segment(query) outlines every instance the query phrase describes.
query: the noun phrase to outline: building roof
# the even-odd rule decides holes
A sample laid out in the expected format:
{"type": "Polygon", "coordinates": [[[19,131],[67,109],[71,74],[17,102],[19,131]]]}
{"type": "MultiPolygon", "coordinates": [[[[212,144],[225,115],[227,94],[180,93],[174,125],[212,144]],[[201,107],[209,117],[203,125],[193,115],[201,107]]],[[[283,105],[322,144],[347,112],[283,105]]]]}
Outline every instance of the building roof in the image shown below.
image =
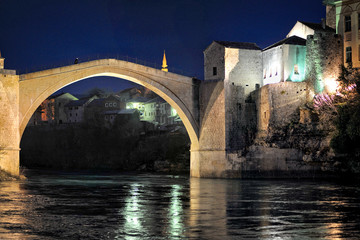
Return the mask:
{"type": "Polygon", "coordinates": [[[322,31],[335,32],[335,29],[334,29],[330,27],[325,25],[325,27],[324,29],[322,23],[313,23],[301,21],[299,21],[299,22],[312,29],[316,31],[322,31]]]}
{"type": "Polygon", "coordinates": [[[279,41],[280,42],[275,43],[264,49],[262,50],[265,51],[272,48],[285,44],[292,45],[298,45],[305,46],[306,44],[306,40],[300,37],[294,35],[294,36],[289,37],[279,41]]]}
{"type": "Polygon", "coordinates": [[[95,99],[92,101],[91,102],[88,106],[91,107],[99,106],[103,106],[105,99],[103,98],[99,98],[101,99],[95,99]]]}
{"type": "Polygon", "coordinates": [[[106,115],[118,115],[133,114],[138,111],[136,110],[138,109],[124,109],[120,110],[116,110],[106,111],[103,113],[106,115]]]}
{"type": "Polygon", "coordinates": [[[213,41],[225,47],[230,48],[244,49],[253,50],[261,50],[261,49],[256,43],[240,42],[222,41],[213,41]]]}
{"type": "Polygon", "coordinates": [[[158,103],[162,103],[167,102],[165,100],[158,96],[154,98],[153,98],[146,102],[147,103],[154,103],[154,102],[158,103]]]}
{"type": "Polygon", "coordinates": [[[82,100],[78,100],[72,101],[65,105],[65,107],[71,107],[82,106],[87,103],[89,99],[80,99],[82,100]]]}
{"type": "Polygon", "coordinates": [[[61,92],[61,93],[53,95],[52,95],[46,99],[55,99],[64,95],[68,95],[68,97],[73,97],[71,98],[78,99],[76,97],[69,93],[67,93],[61,92]]]}
{"type": "Polygon", "coordinates": [[[138,98],[131,99],[126,102],[140,102],[144,103],[149,101],[149,98],[143,97],[136,97],[138,98]]]}

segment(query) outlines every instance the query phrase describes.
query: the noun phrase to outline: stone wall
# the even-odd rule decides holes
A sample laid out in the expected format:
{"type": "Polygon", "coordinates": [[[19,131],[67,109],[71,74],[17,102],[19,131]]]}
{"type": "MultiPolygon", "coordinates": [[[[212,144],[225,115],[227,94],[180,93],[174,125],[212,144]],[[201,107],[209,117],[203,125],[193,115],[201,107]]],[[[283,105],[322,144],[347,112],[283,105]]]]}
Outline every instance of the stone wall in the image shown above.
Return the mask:
{"type": "MultiPolygon", "coordinates": [[[[307,178],[322,177],[326,175],[321,170],[321,166],[319,163],[311,162],[303,162],[303,153],[296,149],[283,149],[258,146],[252,146],[248,149],[248,153],[244,157],[240,157],[235,154],[228,154],[229,164],[233,168],[238,169],[238,175],[242,178],[307,178]]],[[[232,176],[231,171],[228,171],[228,176],[232,176]]]]}
{"type": "Polygon", "coordinates": [[[323,91],[328,92],[332,92],[335,86],[335,81],[340,73],[340,66],[343,62],[343,57],[342,37],[334,33],[328,32],[323,32],[321,33],[316,33],[313,35],[308,36],[307,41],[306,69],[306,79],[310,81],[316,93],[322,92],[323,91]]]}
{"type": "Polygon", "coordinates": [[[336,29],[336,9],[335,5],[327,5],[326,8],[326,25],[334,29],[336,29]]]}
{"type": "Polygon", "coordinates": [[[261,50],[235,49],[229,48],[225,48],[225,83],[229,85],[242,86],[243,90],[242,98],[239,102],[244,102],[246,97],[259,86],[263,85],[262,84],[262,57],[261,50]]]}
{"type": "Polygon", "coordinates": [[[0,76],[0,132],[0,168],[5,170],[9,173],[13,175],[19,175],[19,144],[20,140],[19,131],[19,85],[18,80],[19,80],[17,75],[10,75],[1,73],[0,76]]]}
{"type": "Polygon", "coordinates": [[[225,67],[224,62],[225,50],[224,46],[221,45],[215,42],[213,42],[204,52],[204,79],[207,80],[215,80],[224,79],[225,77],[225,67]],[[217,69],[217,73],[215,76],[213,73],[213,68],[216,67],[217,69]]]}
{"type": "Polygon", "coordinates": [[[307,83],[305,82],[296,83],[292,82],[282,82],[280,83],[267,85],[262,88],[257,92],[256,97],[257,110],[258,118],[258,133],[261,135],[267,135],[268,127],[272,125],[276,125],[281,126],[289,123],[293,115],[299,111],[299,107],[305,104],[308,98],[308,90],[307,83]]]}
{"type": "Polygon", "coordinates": [[[246,145],[247,141],[248,131],[253,128],[256,122],[255,104],[248,101],[250,93],[262,85],[262,55],[260,50],[235,49],[227,48],[225,50],[225,78],[224,82],[225,90],[225,103],[226,115],[225,119],[226,139],[226,148],[227,152],[237,151],[243,149],[246,145]]]}

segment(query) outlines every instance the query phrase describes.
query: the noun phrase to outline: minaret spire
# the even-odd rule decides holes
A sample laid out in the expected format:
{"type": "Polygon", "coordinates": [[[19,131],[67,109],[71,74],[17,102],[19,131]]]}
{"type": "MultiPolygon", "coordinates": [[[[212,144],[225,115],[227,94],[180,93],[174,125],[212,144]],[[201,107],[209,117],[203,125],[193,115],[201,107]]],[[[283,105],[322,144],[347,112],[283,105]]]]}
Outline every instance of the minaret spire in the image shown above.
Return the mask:
{"type": "Polygon", "coordinates": [[[6,59],[1,56],[1,50],[0,52],[0,69],[4,69],[4,61],[6,59]]]}
{"type": "Polygon", "coordinates": [[[164,51],[163,60],[162,67],[162,71],[168,72],[167,66],[168,67],[166,59],[165,50],[164,51]]]}

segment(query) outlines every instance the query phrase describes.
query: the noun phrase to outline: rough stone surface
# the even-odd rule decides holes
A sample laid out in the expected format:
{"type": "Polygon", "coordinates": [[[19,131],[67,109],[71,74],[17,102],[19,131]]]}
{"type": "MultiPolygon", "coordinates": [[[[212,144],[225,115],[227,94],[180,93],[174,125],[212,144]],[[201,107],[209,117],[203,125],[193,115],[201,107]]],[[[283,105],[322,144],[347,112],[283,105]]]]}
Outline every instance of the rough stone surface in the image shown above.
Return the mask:
{"type": "Polygon", "coordinates": [[[19,107],[19,77],[15,75],[0,74],[0,141],[0,168],[5,170],[9,173],[13,175],[19,175],[19,146],[20,142],[19,127],[19,113],[18,115],[19,107]]]}
{"type": "Polygon", "coordinates": [[[257,92],[257,96],[258,122],[258,128],[259,134],[267,134],[269,125],[273,124],[280,125],[286,124],[294,113],[298,110],[300,106],[304,105],[306,103],[308,91],[307,90],[307,83],[303,82],[299,83],[289,82],[284,82],[280,83],[267,85],[262,88],[257,92]]]}
{"type": "Polygon", "coordinates": [[[327,92],[332,92],[334,89],[330,89],[331,83],[334,83],[340,73],[340,67],[343,62],[342,44],[342,40],[340,36],[330,32],[324,32],[322,33],[315,33],[314,35],[308,36],[307,41],[306,71],[306,79],[311,82],[310,86],[314,86],[314,92],[320,92],[324,89],[326,93],[327,92]]]}

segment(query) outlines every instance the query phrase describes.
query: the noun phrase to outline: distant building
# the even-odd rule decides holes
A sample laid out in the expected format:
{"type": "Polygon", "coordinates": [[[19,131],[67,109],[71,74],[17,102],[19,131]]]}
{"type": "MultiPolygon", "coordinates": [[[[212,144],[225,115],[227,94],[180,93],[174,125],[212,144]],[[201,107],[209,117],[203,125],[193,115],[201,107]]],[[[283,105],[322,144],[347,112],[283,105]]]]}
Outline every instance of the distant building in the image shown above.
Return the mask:
{"type": "Polygon", "coordinates": [[[146,122],[151,123],[157,126],[164,125],[173,124],[177,123],[181,121],[175,109],[174,109],[164,100],[160,97],[156,97],[150,100],[146,98],[141,97],[134,99],[128,101],[126,107],[128,109],[138,109],[140,116],[140,120],[146,122]]]}
{"type": "Polygon", "coordinates": [[[136,97],[141,97],[144,91],[144,89],[136,87],[132,87],[132,88],[125,89],[115,94],[117,95],[122,102],[125,102],[131,99],[138,98],[136,97]]]}
{"type": "Polygon", "coordinates": [[[92,97],[86,98],[68,103],[65,107],[65,111],[67,115],[67,123],[80,123],[84,122],[85,118],[85,110],[86,106],[90,104],[93,100],[98,99],[97,95],[92,97]]]}
{"type": "MultiPolygon", "coordinates": [[[[139,111],[136,109],[123,109],[121,110],[115,110],[105,111],[104,114],[105,125],[108,127],[113,126],[115,122],[116,118],[122,118],[122,120],[128,120],[134,116],[139,111]]],[[[139,118],[138,119],[139,121],[139,118]]]]}
{"type": "Polygon", "coordinates": [[[88,121],[94,121],[92,120],[98,121],[102,121],[104,113],[108,111],[118,110],[125,109],[126,104],[117,96],[115,95],[110,95],[109,97],[96,99],[89,103],[85,109],[85,120],[88,121]]]}
{"type": "Polygon", "coordinates": [[[149,101],[149,98],[143,97],[136,97],[138,98],[131,99],[126,102],[126,109],[137,109],[139,112],[140,116],[140,120],[144,120],[145,114],[145,103],[149,101]]]}
{"type": "Polygon", "coordinates": [[[67,114],[65,110],[65,105],[72,101],[78,100],[77,98],[69,93],[62,93],[55,95],[51,96],[42,102],[42,103],[35,112],[29,121],[29,125],[52,124],[62,124],[67,122],[67,114]]]}

